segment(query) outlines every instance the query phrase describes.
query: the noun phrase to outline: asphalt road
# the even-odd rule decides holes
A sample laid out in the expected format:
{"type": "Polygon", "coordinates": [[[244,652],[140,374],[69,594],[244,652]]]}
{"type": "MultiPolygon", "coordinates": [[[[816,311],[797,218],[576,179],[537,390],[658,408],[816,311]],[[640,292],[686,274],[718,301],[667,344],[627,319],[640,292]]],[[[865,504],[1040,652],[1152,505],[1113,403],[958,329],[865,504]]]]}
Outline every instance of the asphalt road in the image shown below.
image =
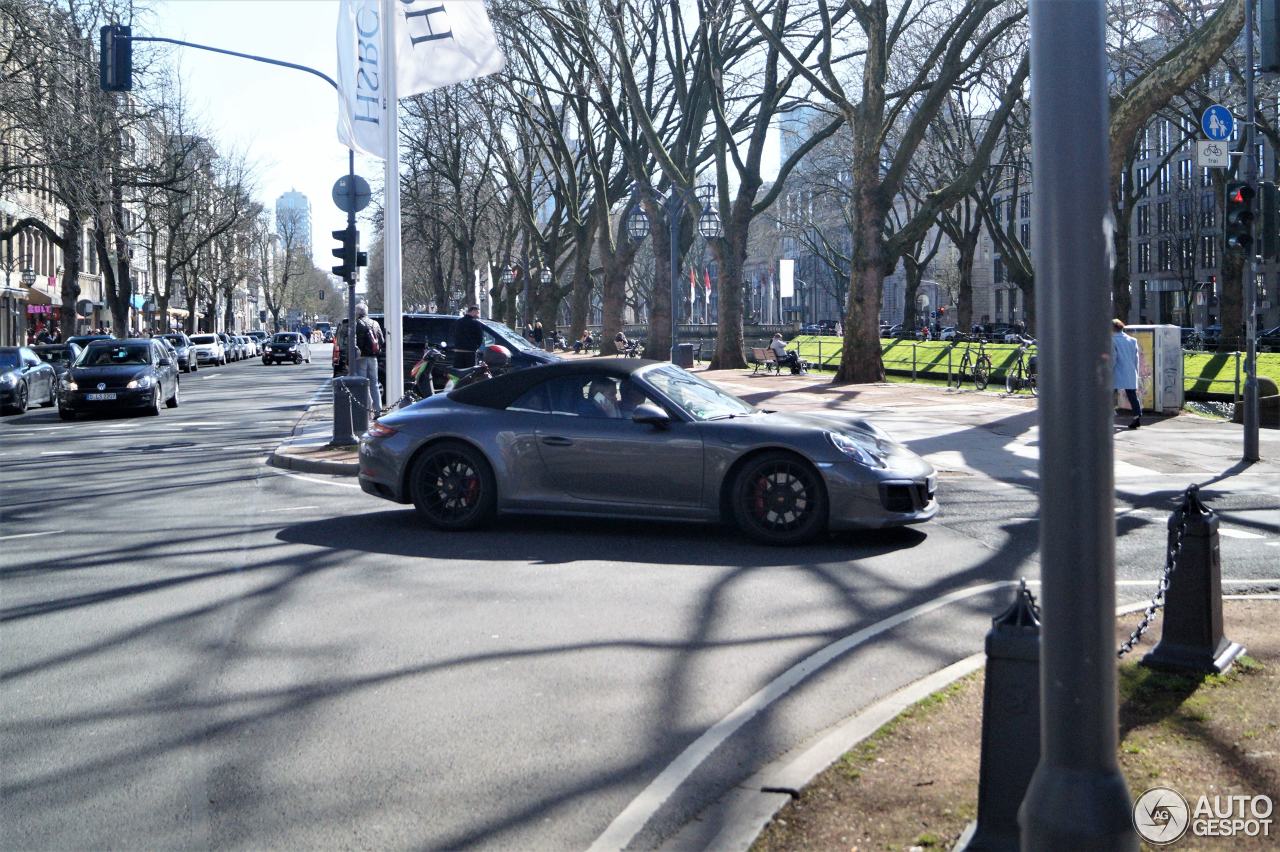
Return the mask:
{"type": "MultiPolygon", "coordinates": [[[[746,775],[883,695],[974,651],[1010,592],[986,584],[1037,576],[1034,486],[949,479],[942,484],[943,516],[921,529],[842,537],[796,550],[746,544],[729,529],[545,519],[502,520],[490,531],[447,535],[423,529],[410,510],[365,496],[348,480],[286,473],[262,463],[327,377],[326,347],[316,347],[315,364],[266,368],[255,360],[183,377],[182,407],[157,417],[104,417],[62,424],[51,410],[0,419],[0,678],[0,848],[309,848],[315,847],[583,849],[609,830],[643,848],[658,845],[746,775]]],[[[1275,494],[1234,494],[1224,525],[1258,536],[1223,539],[1228,576],[1275,576],[1275,494]]],[[[1120,577],[1154,583],[1163,550],[1163,493],[1143,494],[1121,507],[1120,577]]]]}

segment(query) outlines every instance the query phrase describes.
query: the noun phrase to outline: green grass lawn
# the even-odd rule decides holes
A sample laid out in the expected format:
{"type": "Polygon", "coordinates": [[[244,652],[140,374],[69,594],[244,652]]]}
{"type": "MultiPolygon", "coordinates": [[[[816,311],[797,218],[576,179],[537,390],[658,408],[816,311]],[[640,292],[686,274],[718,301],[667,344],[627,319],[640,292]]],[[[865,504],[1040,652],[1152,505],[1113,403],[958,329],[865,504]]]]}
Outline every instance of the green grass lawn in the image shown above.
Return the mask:
{"type": "MultiPolygon", "coordinates": [[[[948,358],[950,354],[951,370],[958,370],[965,344],[953,348],[948,342],[881,339],[882,357],[887,371],[911,373],[913,366],[918,376],[945,380],[948,372],[948,358]]],[[[1234,353],[1189,353],[1184,353],[1184,382],[1186,390],[1230,395],[1234,391],[1237,359],[1234,353]]],[[[839,363],[843,342],[841,338],[830,336],[800,336],[788,342],[788,348],[798,349],[801,358],[821,367],[834,370],[839,363]]],[[[1013,363],[1018,347],[1013,344],[986,344],[986,352],[991,359],[993,368],[992,382],[1004,382],[1005,367],[1013,363]]],[[[1258,353],[1258,374],[1280,382],[1280,353],[1258,353]]]]}

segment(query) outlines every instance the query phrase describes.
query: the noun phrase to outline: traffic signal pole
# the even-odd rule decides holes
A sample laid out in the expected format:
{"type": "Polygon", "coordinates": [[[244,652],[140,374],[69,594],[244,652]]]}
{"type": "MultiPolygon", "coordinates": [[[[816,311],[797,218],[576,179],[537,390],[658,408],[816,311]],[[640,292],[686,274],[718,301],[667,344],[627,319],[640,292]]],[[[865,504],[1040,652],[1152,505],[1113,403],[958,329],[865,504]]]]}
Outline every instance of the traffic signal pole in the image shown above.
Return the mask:
{"type": "Polygon", "coordinates": [[[1109,185],[1109,116],[1104,0],[1029,0],[1030,26],[1034,234],[1040,349],[1040,557],[1042,584],[1041,757],[1019,811],[1022,848],[1039,852],[1136,852],[1139,846],[1131,822],[1131,798],[1117,762],[1118,728],[1114,622],[1115,600],[1115,543],[1110,280],[1114,254],[1114,224],[1109,185]]]}
{"type": "MultiPolygon", "coordinates": [[[[1246,339],[1245,382],[1243,397],[1243,445],[1242,460],[1246,462],[1259,461],[1259,407],[1256,365],[1257,263],[1257,250],[1250,246],[1243,269],[1243,287],[1245,334],[1246,339]]],[[[1254,2],[1245,2],[1244,36],[1246,47],[1246,122],[1244,166],[1246,170],[1245,179],[1252,188],[1257,186],[1258,166],[1256,148],[1256,124],[1254,42],[1254,2]]],[[[1253,245],[1258,246],[1264,241],[1255,240],[1253,245]]]]}
{"type": "MultiPolygon", "coordinates": [[[[347,335],[348,375],[352,375],[356,353],[355,295],[358,266],[353,262],[348,270],[347,279],[347,309],[348,331],[347,335]]],[[[349,232],[354,232],[356,228],[356,184],[354,168],[354,149],[349,149],[348,193],[349,202],[347,216],[347,225],[349,232]]]]}

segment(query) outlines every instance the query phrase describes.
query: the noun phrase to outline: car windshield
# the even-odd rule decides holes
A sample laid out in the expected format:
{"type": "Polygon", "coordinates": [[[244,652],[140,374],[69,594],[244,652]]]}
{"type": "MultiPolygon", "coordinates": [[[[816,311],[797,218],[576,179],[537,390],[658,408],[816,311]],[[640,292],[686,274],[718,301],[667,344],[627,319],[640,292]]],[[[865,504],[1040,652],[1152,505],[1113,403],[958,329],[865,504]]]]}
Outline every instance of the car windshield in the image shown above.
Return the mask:
{"type": "Polygon", "coordinates": [[[746,402],[723,391],[678,367],[668,365],[651,369],[643,373],[644,379],[696,420],[711,420],[753,414],[756,410],[746,402]]]}
{"type": "Polygon", "coordinates": [[[205,334],[207,335],[196,335],[191,338],[192,343],[197,344],[203,344],[205,345],[217,342],[215,336],[205,334]]]}
{"type": "Polygon", "coordinates": [[[18,352],[15,350],[0,352],[0,370],[10,370],[18,367],[20,363],[18,352]]]}
{"type": "Polygon", "coordinates": [[[85,367],[112,366],[142,366],[150,363],[150,347],[146,345],[126,345],[92,346],[83,352],[76,366],[85,367]]]}
{"type": "Polygon", "coordinates": [[[482,320],[483,325],[498,334],[503,345],[507,345],[522,350],[538,351],[538,347],[531,344],[522,336],[503,323],[490,320],[482,320]]]}
{"type": "Polygon", "coordinates": [[[181,346],[186,345],[184,339],[179,335],[165,335],[163,339],[168,341],[176,346],[181,346]]]}
{"type": "Polygon", "coordinates": [[[294,334],[290,333],[282,333],[275,335],[272,342],[279,344],[292,344],[296,343],[296,338],[294,334]]]}

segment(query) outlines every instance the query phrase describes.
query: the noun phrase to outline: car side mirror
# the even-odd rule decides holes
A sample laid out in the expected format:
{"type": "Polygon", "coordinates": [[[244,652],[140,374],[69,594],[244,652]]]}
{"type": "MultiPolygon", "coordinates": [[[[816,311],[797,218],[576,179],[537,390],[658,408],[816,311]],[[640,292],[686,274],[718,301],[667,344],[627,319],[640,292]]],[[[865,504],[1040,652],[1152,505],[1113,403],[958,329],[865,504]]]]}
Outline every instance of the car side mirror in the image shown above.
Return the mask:
{"type": "Polygon", "coordinates": [[[158,366],[172,366],[172,360],[168,358],[161,358],[158,362],[158,366]]]}
{"type": "Polygon", "coordinates": [[[666,428],[670,423],[670,418],[666,412],[657,405],[650,403],[643,403],[635,408],[632,415],[632,419],[635,423],[652,425],[658,428],[666,428]]]}

